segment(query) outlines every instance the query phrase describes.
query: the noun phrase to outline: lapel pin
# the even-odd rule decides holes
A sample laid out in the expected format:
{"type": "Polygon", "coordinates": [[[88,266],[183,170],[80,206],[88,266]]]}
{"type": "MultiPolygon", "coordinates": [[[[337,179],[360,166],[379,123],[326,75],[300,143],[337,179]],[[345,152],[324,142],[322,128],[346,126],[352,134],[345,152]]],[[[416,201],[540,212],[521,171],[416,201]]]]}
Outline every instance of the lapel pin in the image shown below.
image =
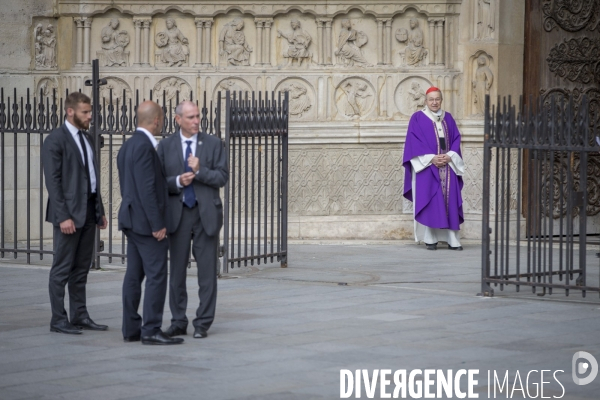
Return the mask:
{"type": "Polygon", "coordinates": [[[198,145],[202,145],[204,143],[202,141],[198,141],[198,145]]]}

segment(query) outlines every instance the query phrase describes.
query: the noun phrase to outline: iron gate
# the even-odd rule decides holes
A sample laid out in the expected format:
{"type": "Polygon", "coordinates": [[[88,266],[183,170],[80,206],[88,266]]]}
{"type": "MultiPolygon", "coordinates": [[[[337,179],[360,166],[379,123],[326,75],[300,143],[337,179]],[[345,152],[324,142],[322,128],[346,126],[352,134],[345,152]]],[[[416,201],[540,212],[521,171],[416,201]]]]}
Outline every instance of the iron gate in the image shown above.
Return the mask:
{"type": "MultiPolygon", "coordinates": [[[[116,176],[116,155],[121,144],[136,130],[135,112],[138,104],[146,99],[158,101],[166,115],[162,134],[163,138],[178,131],[174,110],[181,100],[192,100],[199,106],[201,114],[200,129],[225,141],[230,154],[230,181],[225,192],[225,220],[232,223],[225,225],[224,235],[225,243],[220,252],[226,261],[237,262],[239,243],[260,244],[261,250],[250,250],[253,255],[261,255],[263,262],[276,259],[286,266],[287,242],[287,100],[275,99],[274,94],[264,100],[239,102],[235,95],[224,104],[220,90],[211,100],[204,91],[201,101],[190,91],[189,96],[181,97],[181,92],[153,91],[146,93],[113,93],[112,89],[101,90],[106,81],[100,78],[97,60],[93,60],[92,79],[85,84],[92,87],[93,117],[90,132],[95,141],[99,167],[110,179],[101,179],[98,183],[103,196],[108,224],[107,232],[103,234],[98,230],[94,264],[98,269],[102,261],[112,263],[114,259],[124,264],[126,257],[126,238],[122,233],[114,232],[120,199],[120,193],[116,176]],[[259,164],[250,170],[236,161],[240,150],[249,139],[258,145],[247,147],[263,155],[257,158],[259,164]],[[244,182],[249,176],[258,177],[257,187],[264,188],[257,197],[248,198],[247,188],[240,192],[239,182],[244,182]],[[248,208],[240,215],[240,204],[251,204],[257,214],[248,220],[248,208]],[[221,126],[223,118],[222,108],[227,105],[227,126],[231,128],[223,136],[221,126]],[[246,216],[242,230],[237,215],[246,216]],[[255,238],[250,232],[263,232],[255,238]],[[262,229],[252,228],[249,224],[255,224],[262,229]],[[234,226],[238,229],[227,229],[234,226]]],[[[52,254],[52,230],[44,227],[46,196],[40,150],[45,137],[65,120],[64,98],[55,90],[34,94],[28,89],[25,97],[18,97],[16,88],[9,94],[0,87],[0,258],[25,254],[27,264],[31,263],[31,255],[39,255],[41,261],[46,254],[52,254]]],[[[258,262],[258,257],[247,257],[244,264],[258,262]]],[[[227,272],[227,262],[222,268],[227,272]]]]}
{"type": "Polygon", "coordinates": [[[552,294],[552,289],[564,289],[567,296],[570,290],[579,290],[584,297],[587,291],[600,292],[600,269],[596,260],[588,254],[589,236],[599,234],[588,227],[588,219],[599,214],[590,201],[590,192],[598,193],[598,178],[600,167],[597,156],[600,148],[596,142],[596,113],[590,113],[589,101],[584,97],[581,105],[574,105],[573,100],[559,102],[554,97],[545,102],[541,98],[536,105],[531,103],[519,113],[509,98],[497,107],[490,108],[489,96],[486,101],[484,160],[482,243],[482,294],[490,297],[494,292],[492,286],[503,290],[505,285],[516,285],[517,292],[523,286],[529,286],[534,294],[539,287],[542,294],[552,294]]]}
{"type": "Polygon", "coordinates": [[[225,140],[229,147],[230,178],[225,190],[224,231],[224,249],[223,268],[226,273],[230,267],[251,265],[279,261],[282,268],[287,266],[287,238],[288,148],[288,93],[271,94],[265,93],[265,97],[259,92],[257,97],[253,92],[249,99],[247,92],[243,98],[241,92],[232,94],[228,91],[226,95],[226,119],[225,140]]]}

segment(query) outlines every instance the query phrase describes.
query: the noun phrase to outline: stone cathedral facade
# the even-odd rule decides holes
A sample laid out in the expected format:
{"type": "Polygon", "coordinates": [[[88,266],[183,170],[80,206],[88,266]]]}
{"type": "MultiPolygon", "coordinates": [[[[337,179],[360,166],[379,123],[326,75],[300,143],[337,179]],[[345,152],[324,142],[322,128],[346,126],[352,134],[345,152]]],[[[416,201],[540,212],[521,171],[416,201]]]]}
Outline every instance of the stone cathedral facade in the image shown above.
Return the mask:
{"type": "Polygon", "coordinates": [[[209,97],[215,99],[219,90],[290,91],[290,162],[289,223],[291,239],[395,239],[412,237],[412,204],[403,199],[403,144],[410,115],[424,106],[425,90],[434,84],[444,92],[444,108],[456,118],[463,137],[462,150],[467,170],[463,192],[465,218],[462,233],[463,238],[479,238],[481,229],[483,108],[485,96],[519,95],[522,91],[523,51],[523,3],[518,0],[227,0],[217,1],[201,0],[25,0],[7,6],[0,33],[7,40],[0,49],[6,61],[0,65],[0,87],[41,90],[89,90],[83,83],[91,74],[91,59],[99,58],[101,75],[114,93],[138,91],[146,97],[152,92],[180,93],[180,99],[206,91],[209,97]]]}

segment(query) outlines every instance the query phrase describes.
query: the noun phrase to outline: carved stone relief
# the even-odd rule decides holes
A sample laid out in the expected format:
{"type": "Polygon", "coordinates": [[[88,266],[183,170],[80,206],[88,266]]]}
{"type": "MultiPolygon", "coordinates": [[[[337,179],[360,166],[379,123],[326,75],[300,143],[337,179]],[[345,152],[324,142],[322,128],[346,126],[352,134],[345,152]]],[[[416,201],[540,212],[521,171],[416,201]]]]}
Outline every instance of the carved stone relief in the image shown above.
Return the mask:
{"type": "Polygon", "coordinates": [[[34,32],[35,40],[35,67],[39,70],[52,69],[56,67],[56,37],[54,25],[48,24],[44,30],[43,24],[38,24],[35,28],[34,32]]]}
{"type": "Polygon", "coordinates": [[[549,32],[555,28],[559,27],[568,32],[577,32],[587,27],[587,30],[594,31],[600,22],[600,1],[596,0],[580,1],[582,0],[543,0],[542,10],[544,14],[544,29],[549,32]]]}
{"type": "Polygon", "coordinates": [[[166,31],[159,32],[156,36],[155,40],[156,46],[163,50],[156,51],[156,64],[162,64],[170,67],[188,65],[189,51],[188,40],[179,29],[176,22],[172,17],[165,20],[166,27],[166,31]]]}
{"type": "Polygon", "coordinates": [[[350,19],[343,19],[341,22],[341,30],[337,42],[337,46],[334,53],[337,58],[337,65],[349,67],[355,66],[364,67],[372,66],[363,54],[361,48],[368,42],[368,38],[365,32],[356,30],[352,26],[350,19]]]}
{"type": "Polygon", "coordinates": [[[474,94],[473,101],[475,106],[476,114],[482,116],[485,114],[485,96],[488,95],[494,79],[494,75],[489,67],[489,60],[487,56],[481,53],[477,59],[477,67],[472,82],[472,86],[474,94]]]}
{"type": "Polygon", "coordinates": [[[386,214],[400,214],[403,210],[403,184],[402,147],[383,148],[352,147],[354,148],[315,148],[291,149],[289,159],[290,178],[289,183],[289,209],[291,215],[346,215],[365,214],[369,215],[386,214]]]}
{"type": "Polygon", "coordinates": [[[116,17],[110,20],[109,24],[102,29],[101,34],[102,48],[103,50],[98,52],[99,59],[102,66],[129,66],[129,52],[124,51],[125,47],[129,44],[130,40],[129,33],[125,30],[118,30],[120,23],[116,17]]]}
{"type": "Polygon", "coordinates": [[[281,91],[289,93],[289,111],[291,119],[305,119],[314,115],[313,106],[315,99],[313,88],[304,80],[296,78],[289,78],[279,83],[275,89],[275,92],[281,91]]]}
{"type": "Polygon", "coordinates": [[[373,108],[375,101],[375,91],[369,82],[361,78],[354,77],[346,79],[339,84],[335,93],[335,98],[337,109],[339,114],[351,118],[362,118],[368,115],[373,108]]]}
{"type": "Polygon", "coordinates": [[[115,77],[107,77],[107,85],[100,86],[100,105],[102,106],[103,102],[107,105],[111,103],[111,95],[112,97],[112,103],[116,105],[116,99],[118,99],[120,105],[123,104],[123,90],[125,90],[125,98],[128,99],[132,98],[132,94],[130,86],[123,80],[119,78],[115,77]]]}
{"type": "Polygon", "coordinates": [[[292,19],[290,23],[292,31],[288,33],[285,33],[278,29],[278,37],[283,38],[289,43],[289,47],[283,51],[283,58],[288,61],[286,66],[293,66],[295,60],[297,66],[301,66],[304,61],[307,67],[312,60],[312,52],[308,49],[312,41],[312,37],[306,30],[302,29],[300,20],[292,19]]]}
{"type": "Polygon", "coordinates": [[[409,23],[410,31],[403,28],[397,29],[395,36],[400,43],[405,43],[406,45],[405,49],[401,50],[399,53],[401,57],[401,66],[424,66],[428,52],[428,51],[424,46],[424,37],[423,32],[419,26],[419,21],[415,18],[410,18],[409,23]]]}
{"type": "Polygon", "coordinates": [[[58,97],[59,96],[58,89],[59,89],[58,84],[54,78],[45,77],[45,78],[40,79],[37,85],[37,89],[35,95],[35,96],[39,96],[41,92],[44,98],[48,97],[52,99],[53,91],[54,90],[58,97]]]}
{"type": "Polygon", "coordinates": [[[600,50],[600,39],[591,39],[586,37],[569,39],[568,42],[565,38],[563,42],[556,45],[552,48],[547,59],[549,68],[555,75],[573,82],[588,84],[592,82],[600,83],[600,63],[598,62],[600,50]]]}
{"type": "Polygon", "coordinates": [[[236,18],[225,25],[222,29],[219,36],[219,54],[225,61],[226,65],[239,66],[249,66],[250,54],[253,50],[251,46],[247,43],[245,35],[243,31],[244,27],[244,21],[240,18],[236,18]]]}
{"type": "Polygon", "coordinates": [[[478,0],[477,7],[477,39],[484,40],[493,38],[493,34],[495,29],[496,0],[478,0]]]}
{"type": "Polygon", "coordinates": [[[394,97],[395,98],[396,106],[400,114],[396,114],[396,116],[410,116],[415,112],[423,108],[425,104],[425,92],[431,85],[431,83],[425,79],[420,77],[411,77],[404,80],[397,86],[394,97]]]}
{"type": "Polygon", "coordinates": [[[180,101],[190,100],[191,86],[184,80],[180,78],[171,76],[163,79],[156,84],[153,89],[154,91],[154,98],[161,104],[169,106],[174,109],[180,101]]]}
{"type": "Polygon", "coordinates": [[[222,98],[224,98],[226,91],[236,92],[236,98],[239,98],[239,92],[242,92],[242,96],[244,96],[245,92],[249,92],[253,90],[250,84],[239,78],[231,77],[222,80],[216,84],[213,94],[213,99],[216,103],[217,98],[217,94],[219,91],[222,92],[222,98]]]}

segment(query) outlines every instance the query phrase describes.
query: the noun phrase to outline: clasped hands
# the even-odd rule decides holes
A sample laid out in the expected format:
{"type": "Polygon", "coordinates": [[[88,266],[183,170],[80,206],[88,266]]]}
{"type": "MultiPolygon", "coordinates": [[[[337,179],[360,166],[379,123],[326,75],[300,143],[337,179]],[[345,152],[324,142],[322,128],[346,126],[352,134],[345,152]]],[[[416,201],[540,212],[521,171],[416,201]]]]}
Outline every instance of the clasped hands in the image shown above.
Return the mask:
{"type": "Polygon", "coordinates": [[[180,185],[184,187],[189,185],[194,180],[195,174],[199,171],[200,165],[199,158],[195,157],[190,153],[187,161],[189,167],[193,170],[190,172],[185,172],[179,176],[179,181],[180,185]]]}
{"type": "Polygon", "coordinates": [[[451,160],[451,157],[446,154],[438,154],[440,155],[435,155],[432,160],[432,164],[439,168],[445,167],[451,160]]]}

